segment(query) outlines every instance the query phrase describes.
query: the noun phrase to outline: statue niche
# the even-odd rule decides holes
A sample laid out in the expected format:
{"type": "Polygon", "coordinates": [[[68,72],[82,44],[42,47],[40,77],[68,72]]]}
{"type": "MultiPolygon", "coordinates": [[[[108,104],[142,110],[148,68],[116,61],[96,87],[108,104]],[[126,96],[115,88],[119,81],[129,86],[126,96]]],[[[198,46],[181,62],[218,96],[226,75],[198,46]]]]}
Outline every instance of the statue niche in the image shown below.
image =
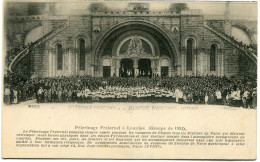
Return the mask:
{"type": "Polygon", "coordinates": [[[144,51],[144,50],[141,39],[139,37],[135,36],[133,36],[135,37],[131,39],[129,44],[128,47],[127,54],[129,55],[134,54],[141,55],[144,51]]]}
{"type": "Polygon", "coordinates": [[[123,43],[123,44],[120,48],[120,55],[135,56],[147,55],[151,55],[152,53],[151,47],[150,46],[146,41],[142,40],[140,36],[134,35],[136,36],[133,36],[129,39],[123,43]]]}

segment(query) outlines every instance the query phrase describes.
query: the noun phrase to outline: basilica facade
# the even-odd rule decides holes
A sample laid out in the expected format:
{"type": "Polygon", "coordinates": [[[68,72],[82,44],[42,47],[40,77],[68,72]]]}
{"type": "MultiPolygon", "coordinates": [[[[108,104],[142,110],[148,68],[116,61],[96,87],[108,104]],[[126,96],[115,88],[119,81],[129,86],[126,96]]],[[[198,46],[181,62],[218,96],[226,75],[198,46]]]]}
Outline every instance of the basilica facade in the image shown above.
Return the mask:
{"type": "MultiPolygon", "coordinates": [[[[88,10],[83,10],[74,14],[56,14],[52,11],[53,3],[44,4],[44,10],[39,14],[28,14],[28,8],[24,7],[25,12],[22,11],[18,14],[7,12],[4,31],[5,32],[6,58],[6,72],[24,72],[29,73],[35,77],[47,77],[81,75],[88,75],[96,77],[102,77],[119,76],[123,77],[152,76],[156,76],[169,77],[178,75],[182,76],[189,75],[218,75],[216,76],[256,75],[257,59],[256,54],[252,50],[248,50],[247,45],[256,44],[255,34],[257,34],[256,27],[257,22],[249,20],[234,20],[228,19],[224,16],[220,17],[206,17],[200,10],[188,9],[180,11],[170,10],[151,10],[148,4],[144,3],[129,3],[127,8],[118,10],[104,8],[98,5],[88,10]],[[240,32],[240,37],[234,38],[235,31],[240,32]]],[[[11,3],[6,6],[8,11],[18,6],[11,3]]]]}

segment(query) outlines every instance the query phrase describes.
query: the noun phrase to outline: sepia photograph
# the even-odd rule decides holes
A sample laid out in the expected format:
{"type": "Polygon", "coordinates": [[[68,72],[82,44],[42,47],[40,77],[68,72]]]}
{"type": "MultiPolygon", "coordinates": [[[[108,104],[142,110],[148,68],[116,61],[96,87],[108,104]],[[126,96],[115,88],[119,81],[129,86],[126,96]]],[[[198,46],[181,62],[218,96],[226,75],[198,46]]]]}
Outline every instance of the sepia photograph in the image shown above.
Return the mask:
{"type": "Polygon", "coordinates": [[[87,1],[83,0],[67,1],[44,0],[40,1],[17,0],[5,0],[3,4],[2,81],[2,158],[79,158],[102,159],[246,159],[256,160],[257,69],[257,19],[258,5],[257,1],[87,1]]]}

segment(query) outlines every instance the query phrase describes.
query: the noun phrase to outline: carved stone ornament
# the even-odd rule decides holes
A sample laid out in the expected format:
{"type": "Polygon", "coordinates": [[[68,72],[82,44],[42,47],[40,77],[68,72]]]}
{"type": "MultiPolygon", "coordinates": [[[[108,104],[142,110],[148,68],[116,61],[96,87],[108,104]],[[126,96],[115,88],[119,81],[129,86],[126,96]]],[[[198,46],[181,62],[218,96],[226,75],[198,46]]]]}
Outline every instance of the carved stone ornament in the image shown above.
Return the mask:
{"type": "Polygon", "coordinates": [[[98,33],[100,32],[100,27],[98,26],[94,26],[93,28],[93,32],[98,33]]]}
{"type": "Polygon", "coordinates": [[[129,46],[128,44],[127,55],[140,55],[145,52],[143,47],[142,42],[140,38],[141,37],[135,36],[130,40],[129,46]]]}

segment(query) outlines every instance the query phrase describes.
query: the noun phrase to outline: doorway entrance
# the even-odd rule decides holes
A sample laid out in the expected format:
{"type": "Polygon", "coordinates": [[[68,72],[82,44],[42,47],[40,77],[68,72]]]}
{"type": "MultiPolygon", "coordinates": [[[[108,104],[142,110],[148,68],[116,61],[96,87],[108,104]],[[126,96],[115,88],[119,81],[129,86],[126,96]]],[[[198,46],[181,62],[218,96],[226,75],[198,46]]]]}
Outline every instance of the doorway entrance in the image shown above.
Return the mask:
{"type": "Polygon", "coordinates": [[[168,77],[168,73],[169,69],[168,66],[162,66],[161,69],[161,77],[168,77]]]}
{"type": "Polygon", "coordinates": [[[138,64],[139,72],[139,76],[142,77],[152,77],[152,76],[151,60],[150,59],[139,59],[138,64]]]}
{"type": "Polygon", "coordinates": [[[103,60],[103,77],[110,77],[111,69],[111,60],[107,58],[106,58],[104,59],[103,60]]]}
{"type": "Polygon", "coordinates": [[[133,66],[134,64],[132,59],[125,58],[127,59],[122,59],[120,63],[120,73],[119,73],[121,77],[134,77],[134,68],[133,66]]]}
{"type": "Polygon", "coordinates": [[[103,77],[110,77],[110,75],[111,67],[109,66],[103,66],[103,77]]]}

